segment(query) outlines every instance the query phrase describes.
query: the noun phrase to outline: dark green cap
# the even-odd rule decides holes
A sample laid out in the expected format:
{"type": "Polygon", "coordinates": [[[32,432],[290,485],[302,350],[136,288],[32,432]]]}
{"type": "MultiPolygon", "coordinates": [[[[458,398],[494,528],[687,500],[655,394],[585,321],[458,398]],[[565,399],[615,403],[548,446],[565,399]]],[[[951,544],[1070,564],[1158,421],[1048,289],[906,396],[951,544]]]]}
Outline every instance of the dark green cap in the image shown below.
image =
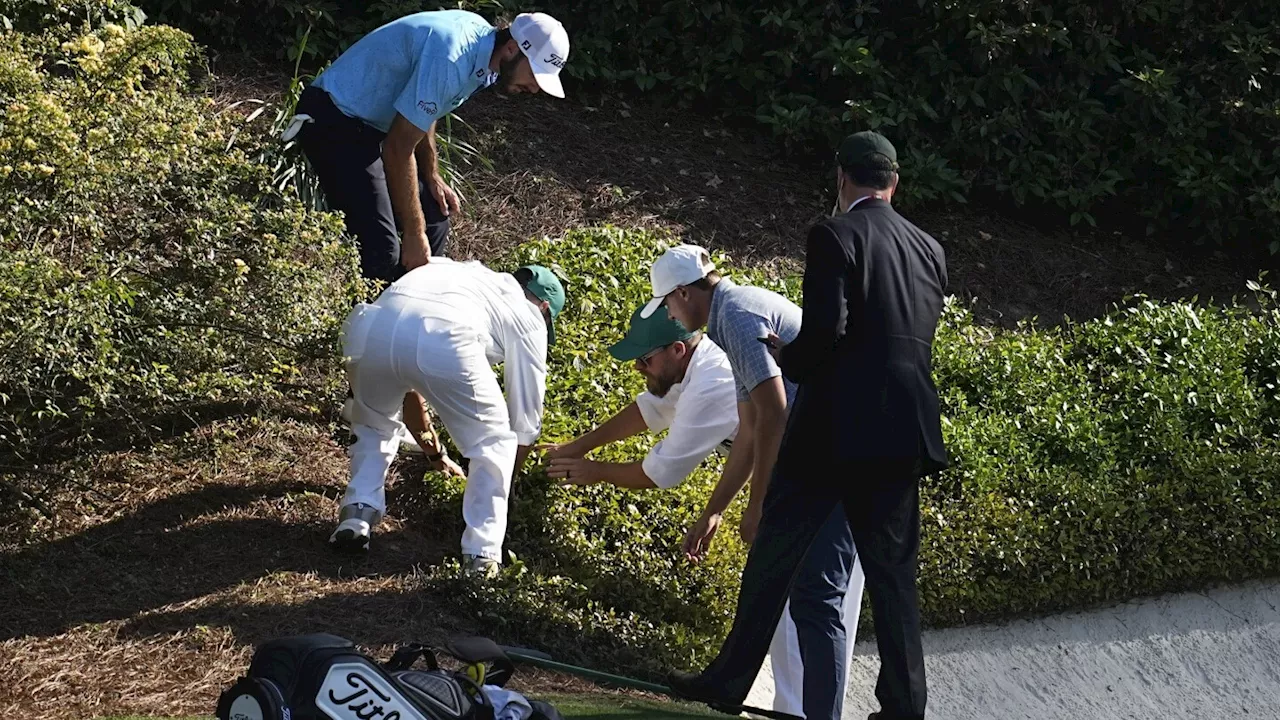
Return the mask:
{"type": "Polygon", "coordinates": [[[555,340],[554,321],[563,309],[565,302],[565,291],[560,281],[552,271],[545,267],[538,265],[528,265],[521,268],[530,272],[531,277],[526,286],[527,291],[539,299],[548,302],[552,323],[548,325],[548,343],[552,344],[555,340]]]}
{"type": "Polygon", "coordinates": [[[657,349],[678,341],[687,341],[695,334],[687,330],[677,321],[670,318],[666,312],[657,312],[646,318],[641,316],[642,306],[633,313],[628,331],[624,337],[609,348],[609,353],[616,359],[623,362],[635,360],[657,349]]]}
{"type": "Polygon", "coordinates": [[[888,159],[892,165],[892,170],[897,170],[899,166],[897,160],[896,150],[887,138],[873,131],[864,131],[847,136],[841,143],[837,155],[837,161],[842,168],[864,167],[872,157],[879,155],[888,159]]]}

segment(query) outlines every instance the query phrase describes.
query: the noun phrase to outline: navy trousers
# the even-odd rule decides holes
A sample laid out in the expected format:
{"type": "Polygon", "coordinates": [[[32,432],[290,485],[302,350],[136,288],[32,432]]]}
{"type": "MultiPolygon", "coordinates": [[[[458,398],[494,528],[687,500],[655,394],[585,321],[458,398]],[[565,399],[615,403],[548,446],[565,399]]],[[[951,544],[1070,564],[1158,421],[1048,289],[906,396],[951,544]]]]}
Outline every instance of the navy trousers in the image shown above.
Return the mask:
{"type": "MultiPolygon", "coordinates": [[[[314,121],[306,124],[298,134],[299,143],[316,174],[330,209],[344,212],[346,229],[356,237],[360,252],[362,273],[365,277],[392,282],[405,273],[400,261],[400,223],[393,209],[381,156],[384,133],[360,120],[343,114],[324,90],[309,86],[302,92],[296,112],[310,115],[314,121]]],[[[419,194],[432,256],[444,256],[451,224],[433,195],[420,180],[419,194]]]]}
{"type": "MultiPolygon", "coordinates": [[[[767,654],[771,637],[790,593],[795,606],[794,586],[810,583],[813,573],[806,554],[816,547],[835,509],[842,512],[857,548],[871,602],[881,666],[876,691],[885,720],[916,720],[925,717],[926,689],[916,578],[920,534],[919,485],[921,466],[919,459],[869,460],[844,466],[833,462],[804,468],[779,468],[769,486],[760,526],[744,567],[734,624],[717,657],[701,674],[703,679],[737,702],[745,698],[767,654]]],[[[805,656],[805,709],[808,717],[810,661],[805,656]]],[[[813,631],[810,642],[819,643],[822,633],[813,631]]],[[[843,650],[834,655],[839,666],[843,650]]]]}

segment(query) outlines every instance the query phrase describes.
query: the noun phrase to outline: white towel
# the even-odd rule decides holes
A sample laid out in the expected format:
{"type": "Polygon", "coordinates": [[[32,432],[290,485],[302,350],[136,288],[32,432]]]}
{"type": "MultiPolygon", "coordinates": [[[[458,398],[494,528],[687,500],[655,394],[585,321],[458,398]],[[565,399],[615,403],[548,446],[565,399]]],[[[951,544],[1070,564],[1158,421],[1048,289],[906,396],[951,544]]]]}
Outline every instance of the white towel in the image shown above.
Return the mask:
{"type": "Polygon", "coordinates": [[[282,134],[281,139],[285,142],[292,140],[297,134],[305,123],[314,121],[312,117],[306,114],[297,114],[291,119],[290,123],[286,128],[282,134]]]}
{"type": "Polygon", "coordinates": [[[493,705],[496,720],[526,720],[531,716],[533,709],[530,703],[522,694],[491,685],[483,685],[482,690],[487,700],[493,705]]]}

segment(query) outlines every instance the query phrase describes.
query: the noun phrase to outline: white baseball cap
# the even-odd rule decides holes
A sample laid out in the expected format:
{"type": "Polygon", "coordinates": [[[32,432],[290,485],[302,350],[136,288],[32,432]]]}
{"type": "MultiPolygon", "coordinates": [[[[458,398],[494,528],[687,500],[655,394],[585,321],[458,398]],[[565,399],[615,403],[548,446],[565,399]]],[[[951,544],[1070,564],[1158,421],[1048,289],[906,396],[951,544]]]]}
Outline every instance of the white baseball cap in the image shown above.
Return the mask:
{"type": "Polygon", "coordinates": [[[554,97],[561,98],[565,96],[559,74],[568,58],[570,46],[567,32],[559,21],[544,13],[522,13],[515,17],[510,27],[511,35],[528,58],[536,80],[541,89],[554,97]]]}
{"type": "Polygon", "coordinates": [[[680,244],[667,249],[652,266],[650,272],[653,297],[640,312],[641,318],[649,318],[660,307],[667,296],[679,287],[693,283],[706,277],[715,267],[707,250],[698,246],[686,244],[680,244]]]}

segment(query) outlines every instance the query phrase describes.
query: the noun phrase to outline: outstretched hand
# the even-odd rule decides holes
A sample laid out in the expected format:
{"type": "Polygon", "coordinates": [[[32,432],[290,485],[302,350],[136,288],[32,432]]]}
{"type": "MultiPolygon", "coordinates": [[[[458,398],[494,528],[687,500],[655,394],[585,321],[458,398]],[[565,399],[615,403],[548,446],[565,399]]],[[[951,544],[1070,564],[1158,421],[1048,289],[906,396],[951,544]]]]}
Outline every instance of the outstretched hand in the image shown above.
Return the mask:
{"type": "Polygon", "coordinates": [[[462,468],[446,454],[442,454],[440,460],[431,464],[434,471],[441,472],[449,476],[460,478],[465,478],[466,474],[462,468]]]}
{"type": "Polygon", "coordinates": [[[682,548],[688,560],[694,563],[700,562],[706,555],[710,548],[711,541],[722,523],[722,516],[718,513],[704,513],[693,526],[688,529],[682,548]]]}

